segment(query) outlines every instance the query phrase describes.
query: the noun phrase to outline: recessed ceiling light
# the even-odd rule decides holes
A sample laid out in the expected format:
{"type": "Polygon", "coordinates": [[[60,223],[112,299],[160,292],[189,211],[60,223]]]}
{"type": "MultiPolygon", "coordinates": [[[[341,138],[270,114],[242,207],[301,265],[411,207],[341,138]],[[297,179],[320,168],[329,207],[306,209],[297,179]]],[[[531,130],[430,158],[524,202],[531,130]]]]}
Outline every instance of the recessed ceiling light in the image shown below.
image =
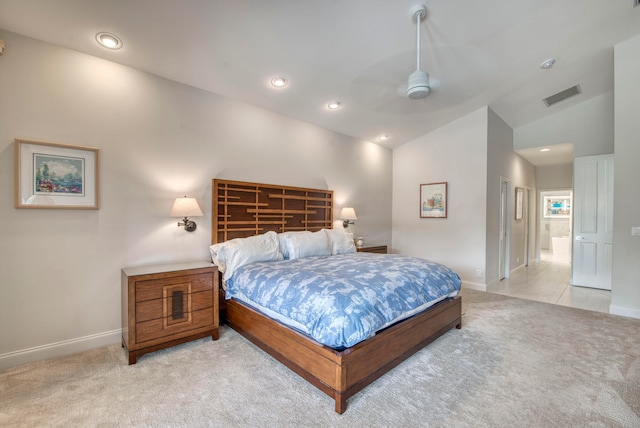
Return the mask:
{"type": "Polygon", "coordinates": [[[275,77],[271,79],[271,82],[272,86],[279,88],[286,86],[288,82],[286,78],[282,77],[275,77]]]}
{"type": "Polygon", "coordinates": [[[544,148],[539,150],[542,152],[547,152],[551,150],[550,148],[544,148]]]}
{"type": "Polygon", "coordinates": [[[379,141],[385,141],[389,139],[389,135],[385,134],[381,135],[376,139],[379,141]]]}
{"type": "Polygon", "coordinates": [[[105,32],[101,32],[96,34],[96,39],[98,43],[104,47],[108,48],[113,50],[120,49],[123,45],[122,41],[116,36],[110,33],[105,32]]]}
{"type": "Polygon", "coordinates": [[[341,102],[337,101],[332,101],[327,105],[328,109],[332,110],[336,110],[341,108],[341,102]]]}
{"type": "Polygon", "coordinates": [[[551,68],[555,63],[556,62],[555,59],[551,58],[550,58],[541,63],[540,68],[544,69],[546,70],[551,68]]]}

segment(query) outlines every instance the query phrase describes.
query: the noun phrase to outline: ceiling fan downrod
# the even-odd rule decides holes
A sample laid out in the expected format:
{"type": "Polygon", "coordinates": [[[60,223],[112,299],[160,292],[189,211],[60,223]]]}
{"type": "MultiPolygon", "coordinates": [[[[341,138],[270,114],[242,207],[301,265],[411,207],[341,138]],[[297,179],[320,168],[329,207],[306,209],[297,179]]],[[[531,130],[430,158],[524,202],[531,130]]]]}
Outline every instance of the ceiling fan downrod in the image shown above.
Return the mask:
{"type": "Polygon", "coordinates": [[[413,8],[413,16],[416,21],[417,31],[416,30],[417,46],[417,69],[409,76],[407,90],[407,96],[411,99],[422,99],[427,97],[430,93],[429,74],[421,69],[420,34],[420,29],[421,21],[426,15],[426,5],[419,5],[413,8]]]}

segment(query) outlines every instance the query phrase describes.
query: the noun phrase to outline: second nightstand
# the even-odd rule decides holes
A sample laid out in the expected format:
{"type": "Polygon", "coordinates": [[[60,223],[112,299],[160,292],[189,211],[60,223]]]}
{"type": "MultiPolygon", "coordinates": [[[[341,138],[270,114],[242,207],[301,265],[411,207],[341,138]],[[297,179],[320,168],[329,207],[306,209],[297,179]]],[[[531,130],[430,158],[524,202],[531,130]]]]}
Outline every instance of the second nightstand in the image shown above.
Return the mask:
{"type": "Polygon", "coordinates": [[[381,246],[373,246],[356,248],[358,252],[364,252],[377,253],[386,254],[387,252],[387,248],[386,244],[381,246]]]}

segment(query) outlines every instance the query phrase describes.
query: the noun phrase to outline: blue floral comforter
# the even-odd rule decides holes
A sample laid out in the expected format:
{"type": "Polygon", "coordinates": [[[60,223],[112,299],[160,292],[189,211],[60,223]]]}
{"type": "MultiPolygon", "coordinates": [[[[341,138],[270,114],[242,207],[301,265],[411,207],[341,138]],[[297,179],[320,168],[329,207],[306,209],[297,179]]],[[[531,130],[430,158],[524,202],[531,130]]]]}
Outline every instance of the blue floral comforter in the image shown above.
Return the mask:
{"type": "Polygon", "coordinates": [[[226,297],[240,300],[287,325],[301,331],[322,344],[339,349],[350,347],[374,335],[377,331],[405,318],[409,317],[446,298],[458,294],[461,283],[460,277],[446,266],[421,259],[398,255],[369,253],[363,252],[325,257],[313,257],[290,260],[252,263],[238,268],[227,282],[226,297]]]}

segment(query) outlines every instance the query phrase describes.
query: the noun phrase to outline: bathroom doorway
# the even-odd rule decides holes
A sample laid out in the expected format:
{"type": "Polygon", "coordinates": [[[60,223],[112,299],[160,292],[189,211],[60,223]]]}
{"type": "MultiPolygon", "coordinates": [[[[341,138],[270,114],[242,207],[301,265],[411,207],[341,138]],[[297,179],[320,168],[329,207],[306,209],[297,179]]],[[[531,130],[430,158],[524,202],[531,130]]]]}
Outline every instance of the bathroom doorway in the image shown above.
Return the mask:
{"type": "Polygon", "coordinates": [[[540,220],[539,235],[539,260],[543,260],[561,263],[571,264],[572,238],[572,207],[573,193],[572,189],[561,189],[563,190],[541,191],[539,203],[540,210],[538,215],[540,220]]]}

